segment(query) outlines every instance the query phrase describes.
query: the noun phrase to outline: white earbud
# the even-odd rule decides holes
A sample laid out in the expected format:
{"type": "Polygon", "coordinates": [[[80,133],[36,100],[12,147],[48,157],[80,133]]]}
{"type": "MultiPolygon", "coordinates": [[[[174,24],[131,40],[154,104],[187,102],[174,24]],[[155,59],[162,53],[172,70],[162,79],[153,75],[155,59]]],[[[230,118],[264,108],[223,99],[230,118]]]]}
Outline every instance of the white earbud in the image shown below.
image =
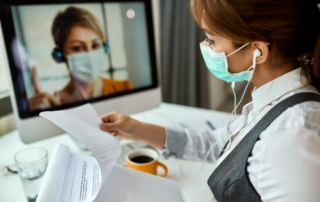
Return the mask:
{"type": "Polygon", "coordinates": [[[261,56],[261,51],[259,49],[255,49],[254,54],[253,52],[254,58],[260,57],[258,56],[261,56]]]}

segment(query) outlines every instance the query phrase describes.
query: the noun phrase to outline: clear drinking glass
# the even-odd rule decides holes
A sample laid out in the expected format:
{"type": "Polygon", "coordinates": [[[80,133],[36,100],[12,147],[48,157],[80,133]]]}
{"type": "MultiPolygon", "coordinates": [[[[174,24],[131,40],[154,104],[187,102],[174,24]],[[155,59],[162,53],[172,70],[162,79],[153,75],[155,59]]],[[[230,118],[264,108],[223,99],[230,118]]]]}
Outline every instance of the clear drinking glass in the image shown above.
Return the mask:
{"type": "Polygon", "coordinates": [[[19,173],[27,199],[30,202],[35,202],[43,179],[42,175],[43,176],[47,168],[47,161],[48,163],[47,157],[48,153],[46,149],[42,148],[30,148],[19,151],[14,157],[19,173]]]}

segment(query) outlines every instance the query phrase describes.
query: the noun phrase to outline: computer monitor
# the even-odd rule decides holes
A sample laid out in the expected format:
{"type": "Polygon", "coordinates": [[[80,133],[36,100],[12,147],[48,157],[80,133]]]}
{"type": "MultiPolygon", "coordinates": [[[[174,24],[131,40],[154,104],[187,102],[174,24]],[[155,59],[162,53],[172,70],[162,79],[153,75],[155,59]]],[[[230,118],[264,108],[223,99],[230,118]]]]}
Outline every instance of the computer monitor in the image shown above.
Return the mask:
{"type": "Polygon", "coordinates": [[[0,15],[3,38],[2,47],[4,55],[0,57],[5,59],[11,84],[11,98],[18,130],[23,142],[29,143],[64,133],[50,122],[38,116],[41,111],[61,110],[75,107],[87,103],[91,103],[100,115],[113,111],[131,114],[159,106],[161,102],[161,93],[156,55],[151,0],[127,0],[123,1],[67,0],[12,0],[0,3],[0,15]]]}

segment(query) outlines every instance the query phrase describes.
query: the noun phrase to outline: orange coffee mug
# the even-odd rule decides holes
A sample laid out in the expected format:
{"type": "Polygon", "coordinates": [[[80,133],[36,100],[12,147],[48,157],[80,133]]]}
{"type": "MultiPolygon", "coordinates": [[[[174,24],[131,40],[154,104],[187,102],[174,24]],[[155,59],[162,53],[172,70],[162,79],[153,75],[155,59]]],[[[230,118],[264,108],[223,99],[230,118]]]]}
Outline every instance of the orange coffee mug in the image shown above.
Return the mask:
{"type": "Polygon", "coordinates": [[[158,161],[159,155],[155,150],[147,148],[139,148],[141,149],[136,149],[129,153],[126,157],[126,161],[127,167],[133,169],[148,173],[155,175],[157,175],[157,168],[158,166],[163,168],[165,172],[163,176],[161,177],[166,177],[167,175],[168,170],[166,166],[158,161]]]}

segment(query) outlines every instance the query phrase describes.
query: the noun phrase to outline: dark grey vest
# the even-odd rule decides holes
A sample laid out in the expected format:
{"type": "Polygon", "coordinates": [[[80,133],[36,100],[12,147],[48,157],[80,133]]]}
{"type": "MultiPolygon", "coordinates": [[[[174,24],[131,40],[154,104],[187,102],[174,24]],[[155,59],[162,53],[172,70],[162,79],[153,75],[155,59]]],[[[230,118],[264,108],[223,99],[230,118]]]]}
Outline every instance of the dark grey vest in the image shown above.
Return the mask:
{"type": "MultiPolygon", "coordinates": [[[[208,184],[215,197],[218,202],[257,202],[262,201],[259,195],[251,183],[247,171],[247,161],[252,151],[254,145],[259,138],[260,134],[281,114],[287,109],[297,104],[309,101],[315,101],[320,102],[320,95],[313,93],[299,93],[284,100],[271,109],[253,128],[239,143],[233,150],[221,163],[215,170],[208,180],[208,184]]],[[[221,154],[225,150],[227,143],[221,154]]]]}

